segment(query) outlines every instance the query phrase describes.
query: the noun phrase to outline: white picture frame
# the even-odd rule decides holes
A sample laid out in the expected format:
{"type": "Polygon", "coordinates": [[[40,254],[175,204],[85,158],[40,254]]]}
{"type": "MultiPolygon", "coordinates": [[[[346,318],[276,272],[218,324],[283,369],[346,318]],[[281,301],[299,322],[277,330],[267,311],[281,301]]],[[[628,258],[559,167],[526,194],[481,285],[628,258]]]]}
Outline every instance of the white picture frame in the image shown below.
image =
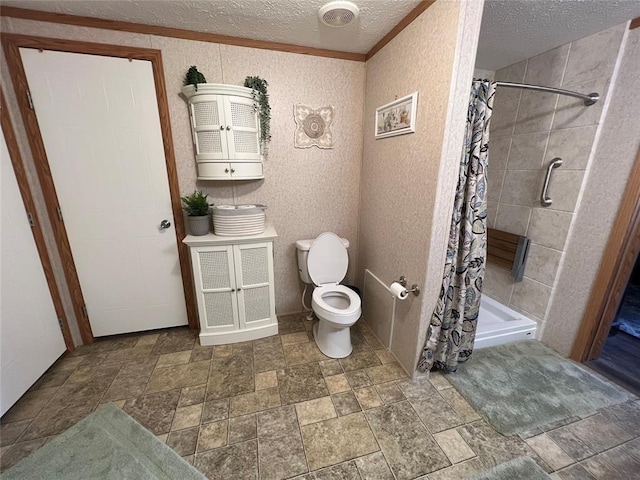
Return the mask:
{"type": "Polygon", "coordinates": [[[377,139],[406,134],[415,132],[418,92],[413,93],[382,106],[376,108],[375,126],[374,135],[377,139]]]}

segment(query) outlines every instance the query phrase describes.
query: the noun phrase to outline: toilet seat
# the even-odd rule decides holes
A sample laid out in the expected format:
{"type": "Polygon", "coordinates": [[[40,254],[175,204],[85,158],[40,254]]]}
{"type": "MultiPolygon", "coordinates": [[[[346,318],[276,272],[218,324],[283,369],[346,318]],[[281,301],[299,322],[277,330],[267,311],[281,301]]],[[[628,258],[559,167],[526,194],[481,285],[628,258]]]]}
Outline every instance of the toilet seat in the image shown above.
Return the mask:
{"type": "Polygon", "coordinates": [[[359,296],[351,289],[345,286],[337,284],[330,284],[315,288],[312,295],[312,308],[320,317],[338,325],[350,326],[356,322],[360,316],[361,310],[361,302],[359,296]],[[330,305],[322,298],[332,294],[337,294],[347,297],[349,304],[346,308],[337,308],[330,305]]]}
{"type": "Polygon", "coordinates": [[[325,284],[339,284],[344,278],[347,272],[348,266],[348,256],[347,251],[340,237],[333,233],[329,232],[325,232],[318,236],[314,241],[309,249],[307,264],[309,275],[314,284],[319,287],[325,284]]]}

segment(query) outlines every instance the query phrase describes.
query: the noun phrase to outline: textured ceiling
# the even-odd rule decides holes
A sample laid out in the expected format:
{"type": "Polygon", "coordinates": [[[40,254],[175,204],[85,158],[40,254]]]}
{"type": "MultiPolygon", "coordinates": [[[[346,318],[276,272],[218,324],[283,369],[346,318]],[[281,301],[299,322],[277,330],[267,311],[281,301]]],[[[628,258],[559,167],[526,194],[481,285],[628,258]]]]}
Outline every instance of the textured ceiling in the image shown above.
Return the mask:
{"type": "Polygon", "coordinates": [[[640,16],[640,0],[486,0],[483,16],[476,63],[477,69],[496,70],[519,61],[640,16]]]}
{"type": "MultiPolygon", "coordinates": [[[[360,19],[352,25],[339,29],[326,26],[318,20],[317,11],[327,0],[0,0],[2,5],[121,21],[171,27],[238,37],[356,53],[366,53],[404,17],[419,4],[421,0],[352,0],[360,9],[360,19]]],[[[640,0],[486,0],[477,56],[476,67],[488,70],[495,70],[591,34],[640,16],[640,0]]]]}
{"type": "Polygon", "coordinates": [[[366,53],[412,10],[419,4],[421,0],[352,0],[360,9],[360,18],[358,22],[343,28],[327,27],[318,20],[317,11],[329,0],[211,0],[207,1],[161,0],[28,0],[2,0],[2,5],[152,25],[171,27],[210,33],[356,53],[366,53]]]}

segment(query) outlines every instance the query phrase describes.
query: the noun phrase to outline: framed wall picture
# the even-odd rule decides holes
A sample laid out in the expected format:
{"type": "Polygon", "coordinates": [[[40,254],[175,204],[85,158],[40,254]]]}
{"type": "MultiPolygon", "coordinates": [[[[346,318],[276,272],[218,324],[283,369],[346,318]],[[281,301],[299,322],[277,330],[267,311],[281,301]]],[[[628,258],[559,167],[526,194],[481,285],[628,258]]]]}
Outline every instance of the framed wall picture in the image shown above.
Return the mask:
{"type": "Polygon", "coordinates": [[[416,132],[415,131],[418,91],[394,101],[376,109],[375,130],[375,137],[376,139],[416,132]]]}

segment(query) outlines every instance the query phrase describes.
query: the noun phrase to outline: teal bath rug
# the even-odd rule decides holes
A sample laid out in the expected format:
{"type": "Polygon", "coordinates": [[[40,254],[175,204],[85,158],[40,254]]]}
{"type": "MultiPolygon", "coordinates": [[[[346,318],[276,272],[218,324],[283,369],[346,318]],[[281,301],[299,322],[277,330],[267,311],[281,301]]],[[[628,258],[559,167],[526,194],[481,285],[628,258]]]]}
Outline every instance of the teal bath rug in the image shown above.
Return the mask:
{"type": "Polygon", "coordinates": [[[518,457],[508,461],[480,474],[477,474],[467,479],[468,480],[548,480],[552,478],[538,466],[536,462],[529,457],[518,457]]]}
{"type": "Polygon", "coordinates": [[[534,339],[476,350],[468,361],[460,365],[457,371],[446,376],[449,381],[461,394],[496,430],[505,435],[511,435],[575,416],[583,415],[605,407],[632,399],[633,395],[610,383],[602,380],[575,363],[562,357],[534,339]]]}
{"type": "Polygon", "coordinates": [[[114,480],[132,479],[141,480],[206,480],[204,476],[184,460],[175,452],[120,409],[111,404],[106,404],[22,461],[1,475],[3,480],[52,480],[56,479],[73,480],[101,479],[114,480]]]}

